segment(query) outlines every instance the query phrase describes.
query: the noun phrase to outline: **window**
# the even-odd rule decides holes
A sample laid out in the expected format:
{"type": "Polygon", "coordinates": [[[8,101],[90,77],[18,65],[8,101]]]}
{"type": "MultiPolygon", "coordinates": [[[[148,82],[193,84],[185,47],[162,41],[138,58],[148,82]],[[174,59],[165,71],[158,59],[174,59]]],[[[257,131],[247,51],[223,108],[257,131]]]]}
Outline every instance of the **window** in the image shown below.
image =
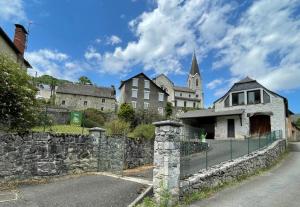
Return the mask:
{"type": "Polygon", "coordinates": [[[175,107],[177,107],[177,100],[175,100],[175,107]]]}
{"type": "Polygon", "coordinates": [[[184,107],[186,107],[187,106],[187,102],[185,100],[184,102],[184,107]]]}
{"type": "Polygon", "coordinates": [[[65,100],[62,100],[62,105],[65,105],[65,100]]]}
{"type": "Polygon", "coordinates": [[[147,100],[149,99],[150,91],[144,91],[144,99],[148,99],[147,100]]]}
{"type": "Polygon", "coordinates": [[[227,107],[229,107],[229,97],[228,95],[224,102],[224,106],[227,107]]]}
{"type": "Polygon", "coordinates": [[[158,113],[161,115],[163,115],[164,111],[162,107],[158,107],[158,113]]]}
{"type": "Polygon", "coordinates": [[[133,78],[132,82],[132,86],[133,86],[137,87],[138,85],[138,78],[133,78]]]}
{"type": "Polygon", "coordinates": [[[84,106],[87,106],[87,101],[84,101],[84,106]]]}
{"type": "Polygon", "coordinates": [[[196,108],[196,104],[197,103],[193,102],[193,108],[196,108]]]}
{"type": "Polygon", "coordinates": [[[164,101],[164,93],[159,93],[159,101],[162,101],[160,102],[164,101]]]}
{"type": "Polygon", "coordinates": [[[150,104],[146,102],[144,102],[144,109],[148,109],[150,104]]]}
{"type": "Polygon", "coordinates": [[[233,93],[232,96],[232,105],[234,106],[239,105],[243,105],[245,104],[244,99],[244,92],[239,92],[241,93],[233,93]]]}
{"type": "Polygon", "coordinates": [[[247,100],[248,104],[256,104],[261,103],[261,101],[260,90],[254,90],[256,91],[251,91],[247,92],[247,100]]]}
{"type": "Polygon", "coordinates": [[[182,93],[180,93],[180,96],[182,96],[182,93]]]}
{"type": "Polygon", "coordinates": [[[101,111],[105,110],[104,109],[104,107],[101,107],[101,111]]]}
{"type": "Polygon", "coordinates": [[[150,87],[150,81],[148,80],[144,80],[144,88],[145,88],[149,89],[150,87]]]}
{"type": "Polygon", "coordinates": [[[136,106],[136,101],[132,101],[132,106],[135,110],[136,106]]]}
{"type": "Polygon", "coordinates": [[[197,99],[198,98],[198,94],[196,94],[197,99]]]}
{"type": "Polygon", "coordinates": [[[102,99],[102,103],[105,103],[105,99],[102,99]]]}
{"type": "Polygon", "coordinates": [[[132,89],[132,96],[133,98],[137,98],[137,91],[139,90],[135,89],[132,89]]]}
{"type": "Polygon", "coordinates": [[[265,91],[263,91],[263,95],[264,103],[270,103],[270,95],[265,91]]]}
{"type": "Polygon", "coordinates": [[[196,86],[200,85],[199,84],[199,82],[197,78],[196,80],[196,86]]]}
{"type": "Polygon", "coordinates": [[[189,94],[189,99],[191,96],[191,94],[189,94]]]}

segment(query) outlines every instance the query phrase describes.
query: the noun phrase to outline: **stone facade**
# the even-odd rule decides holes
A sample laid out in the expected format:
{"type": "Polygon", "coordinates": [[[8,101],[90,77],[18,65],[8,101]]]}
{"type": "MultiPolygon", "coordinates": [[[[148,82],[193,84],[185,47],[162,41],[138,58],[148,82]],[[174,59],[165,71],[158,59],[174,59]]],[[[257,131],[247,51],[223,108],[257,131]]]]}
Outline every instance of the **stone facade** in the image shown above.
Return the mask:
{"type": "Polygon", "coordinates": [[[150,110],[159,114],[163,115],[166,113],[164,112],[167,102],[168,94],[144,74],[141,73],[125,81],[122,81],[120,88],[119,86],[120,92],[120,104],[125,103],[133,104],[132,105],[135,110],[150,110]],[[160,98],[161,95],[161,100],[160,98]]]}
{"type": "Polygon", "coordinates": [[[91,85],[71,84],[65,84],[58,87],[56,93],[55,104],[58,106],[67,108],[71,110],[83,110],[88,108],[92,108],[97,109],[103,111],[116,111],[116,101],[115,92],[114,88],[99,87],[91,85]]]}
{"type": "Polygon", "coordinates": [[[170,197],[168,201],[168,206],[171,206],[177,202],[179,197],[179,191],[180,169],[180,142],[181,124],[173,121],[163,121],[154,123],[156,127],[155,131],[154,152],[154,158],[153,181],[153,188],[154,196],[157,202],[161,202],[163,198],[162,193],[166,192],[170,194],[170,197]]]}
{"type": "Polygon", "coordinates": [[[196,174],[186,179],[180,181],[180,195],[191,194],[191,193],[200,191],[207,188],[212,188],[225,183],[237,180],[239,177],[252,174],[256,171],[260,169],[268,167],[275,163],[281,155],[285,152],[286,148],[286,140],[281,139],[276,141],[268,147],[262,150],[254,152],[249,155],[244,156],[236,159],[232,161],[227,161],[220,164],[212,167],[207,170],[203,170],[196,174]]]}

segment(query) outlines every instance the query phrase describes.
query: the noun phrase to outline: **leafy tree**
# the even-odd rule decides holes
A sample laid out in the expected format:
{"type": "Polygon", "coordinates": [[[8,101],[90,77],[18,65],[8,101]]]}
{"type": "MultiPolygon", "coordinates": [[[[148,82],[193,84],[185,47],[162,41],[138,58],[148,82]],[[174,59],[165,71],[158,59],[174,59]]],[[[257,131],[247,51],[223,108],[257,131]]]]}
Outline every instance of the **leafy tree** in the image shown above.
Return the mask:
{"type": "Polygon", "coordinates": [[[59,79],[53,77],[49,75],[44,75],[37,77],[33,77],[33,82],[36,84],[42,84],[51,85],[49,86],[54,85],[56,86],[61,85],[67,83],[71,83],[71,82],[67,80],[59,79]]]}
{"type": "Polygon", "coordinates": [[[165,109],[167,119],[168,117],[169,119],[172,115],[173,111],[172,107],[172,103],[168,102],[167,103],[165,109]]]}
{"type": "Polygon", "coordinates": [[[86,127],[90,128],[95,127],[99,127],[104,126],[104,125],[107,120],[107,115],[103,112],[99,110],[93,108],[89,108],[84,111],[84,113],[83,126],[86,127]]]}
{"type": "Polygon", "coordinates": [[[84,85],[88,84],[92,84],[91,80],[87,77],[85,76],[81,76],[78,80],[79,83],[84,85]]]}
{"type": "Polygon", "coordinates": [[[130,123],[132,124],[134,120],[135,116],[135,112],[133,108],[130,104],[126,103],[122,103],[118,112],[118,118],[125,121],[130,123]]]}
{"type": "Polygon", "coordinates": [[[0,54],[0,106],[0,125],[6,129],[21,130],[25,130],[33,126],[36,118],[36,107],[36,101],[35,97],[36,93],[36,89],[32,83],[30,76],[26,74],[26,71],[17,63],[9,57],[5,55],[0,54]]]}

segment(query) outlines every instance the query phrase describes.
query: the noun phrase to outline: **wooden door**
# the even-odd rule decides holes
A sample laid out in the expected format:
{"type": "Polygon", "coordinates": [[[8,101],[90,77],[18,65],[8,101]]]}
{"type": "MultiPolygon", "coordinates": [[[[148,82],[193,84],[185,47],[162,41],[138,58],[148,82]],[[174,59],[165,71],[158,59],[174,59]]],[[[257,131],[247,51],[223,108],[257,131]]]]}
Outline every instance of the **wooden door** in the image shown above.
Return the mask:
{"type": "Polygon", "coordinates": [[[234,119],[228,119],[228,125],[227,123],[228,128],[227,133],[228,131],[228,137],[235,137],[235,124],[234,119]]]}

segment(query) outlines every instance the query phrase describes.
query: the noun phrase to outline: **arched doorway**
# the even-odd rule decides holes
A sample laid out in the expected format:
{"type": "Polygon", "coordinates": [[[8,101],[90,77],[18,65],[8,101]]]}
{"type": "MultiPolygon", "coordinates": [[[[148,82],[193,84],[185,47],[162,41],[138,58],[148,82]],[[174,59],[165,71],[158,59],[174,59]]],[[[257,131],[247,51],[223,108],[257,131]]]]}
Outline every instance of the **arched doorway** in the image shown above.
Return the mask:
{"type": "Polygon", "coordinates": [[[271,123],[270,116],[268,115],[254,115],[250,117],[250,134],[253,135],[260,135],[265,134],[271,132],[271,123]]]}

